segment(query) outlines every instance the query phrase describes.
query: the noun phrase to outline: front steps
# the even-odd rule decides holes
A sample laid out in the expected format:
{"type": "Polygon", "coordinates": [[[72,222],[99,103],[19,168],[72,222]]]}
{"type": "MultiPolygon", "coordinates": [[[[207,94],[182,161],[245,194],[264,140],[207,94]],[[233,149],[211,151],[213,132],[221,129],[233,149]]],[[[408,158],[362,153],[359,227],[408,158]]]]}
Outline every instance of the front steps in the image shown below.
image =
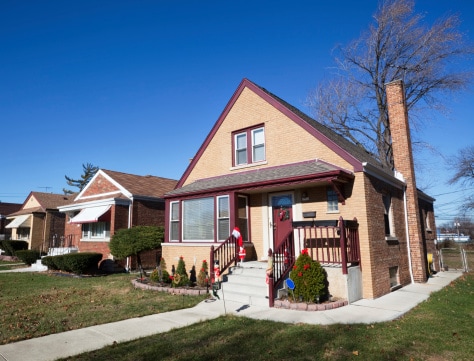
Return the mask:
{"type": "Polygon", "coordinates": [[[266,275],[265,271],[267,266],[267,262],[250,261],[252,262],[244,262],[230,268],[229,273],[223,276],[223,281],[221,284],[221,288],[218,292],[218,296],[222,299],[238,302],[247,305],[254,305],[264,307],[269,307],[269,299],[265,297],[268,295],[268,286],[266,283],[266,275]]]}

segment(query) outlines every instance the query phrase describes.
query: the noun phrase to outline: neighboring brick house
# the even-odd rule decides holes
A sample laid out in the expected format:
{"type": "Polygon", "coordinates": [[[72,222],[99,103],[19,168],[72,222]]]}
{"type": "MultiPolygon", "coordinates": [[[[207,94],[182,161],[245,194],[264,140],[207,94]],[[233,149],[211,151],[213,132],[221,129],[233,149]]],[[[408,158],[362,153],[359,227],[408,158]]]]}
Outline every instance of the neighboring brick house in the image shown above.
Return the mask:
{"type": "Polygon", "coordinates": [[[11,213],[6,217],[12,221],[5,227],[12,230],[11,239],[16,240],[23,240],[29,243],[29,249],[45,252],[51,239],[64,234],[65,222],[65,215],[59,212],[57,207],[70,203],[73,197],[59,194],[36,192],[31,192],[17,212],[11,213]]]}
{"type": "Polygon", "coordinates": [[[8,224],[6,216],[17,211],[21,209],[22,204],[16,203],[9,203],[1,202],[0,200],[0,240],[9,239],[11,238],[11,230],[10,228],[6,228],[7,223],[8,224]]]}
{"type": "MultiPolygon", "coordinates": [[[[217,247],[229,238],[234,226],[239,226],[249,259],[266,260],[268,249],[274,247],[288,231],[307,220],[305,216],[316,214],[316,220],[335,222],[341,217],[346,220],[357,219],[360,248],[360,262],[356,264],[355,283],[359,282],[360,298],[377,298],[396,288],[414,281],[423,282],[427,277],[427,253],[435,253],[435,224],[433,210],[434,199],[416,189],[404,99],[396,98],[403,94],[403,84],[396,82],[387,86],[387,94],[394,147],[395,171],[385,168],[368,152],[345,139],[276,96],[245,78],[240,84],[178,183],[176,189],[165,195],[167,224],[163,255],[169,267],[181,255],[189,265],[209,258],[211,246],[217,247]]],[[[295,244],[296,250],[301,252],[302,244],[295,244]]]]}
{"type": "MultiPolygon", "coordinates": [[[[60,244],[52,244],[51,248],[67,248],[76,249],[80,252],[98,252],[103,254],[103,259],[110,259],[114,257],[110,254],[109,243],[110,239],[117,230],[137,226],[164,226],[165,219],[164,212],[165,207],[163,195],[173,189],[178,181],[149,175],[142,176],[107,170],[101,168],[78,195],[74,199],[72,203],[59,207],[59,211],[66,215],[66,223],[64,239],[60,240],[60,244]]],[[[142,260],[144,264],[156,265],[157,251],[143,255],[142,260]]],[[[135,268],[134,261],[129,258],[127,268],[135,268]]]]}

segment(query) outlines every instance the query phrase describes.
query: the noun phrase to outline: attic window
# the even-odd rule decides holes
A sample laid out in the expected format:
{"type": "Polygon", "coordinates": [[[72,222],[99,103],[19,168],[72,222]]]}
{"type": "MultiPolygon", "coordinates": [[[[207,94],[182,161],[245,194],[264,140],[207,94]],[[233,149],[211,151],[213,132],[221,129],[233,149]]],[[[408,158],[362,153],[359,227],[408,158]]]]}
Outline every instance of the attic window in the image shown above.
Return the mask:
{"type": "Polygon", "coordinates": [[[265,140],[264,127],[259,126],[238,131],[233,133],[233,138],[232,142],[233,146],[233,165],[238,166],[250,164],[265,161],[265,140]]]}

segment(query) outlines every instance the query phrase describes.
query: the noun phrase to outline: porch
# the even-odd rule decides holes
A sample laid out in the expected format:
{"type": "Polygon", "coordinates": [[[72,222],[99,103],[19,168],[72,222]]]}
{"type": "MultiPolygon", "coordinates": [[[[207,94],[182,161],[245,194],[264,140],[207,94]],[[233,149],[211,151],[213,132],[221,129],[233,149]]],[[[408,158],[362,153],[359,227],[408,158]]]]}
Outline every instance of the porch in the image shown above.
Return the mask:
{"type": "MultiPolygon", "coordinates": [[[[275,298],[278,294],[278,290],[286,288],[285,282],[298,256],[303,249],[307,249],[312,259],[319,262],[325,269],[328,275],[330,293],[334,296],[347,299],[350,303],[362,298],[361,263],[357,219],[345,221],[340,216],[339,220],[293,222],[292,230],[273,247],[274,262],[273,267],[273,276],[269,280],[268,291],[270,307],[273,307],[275,298]]],[[[230,236],[227,240],[217,247],[212,246],[210,251],[211,279],[214,279],[225,272],[233,265],[237,265],[239,258],[239,246],[235,237],[230,236]]]]}

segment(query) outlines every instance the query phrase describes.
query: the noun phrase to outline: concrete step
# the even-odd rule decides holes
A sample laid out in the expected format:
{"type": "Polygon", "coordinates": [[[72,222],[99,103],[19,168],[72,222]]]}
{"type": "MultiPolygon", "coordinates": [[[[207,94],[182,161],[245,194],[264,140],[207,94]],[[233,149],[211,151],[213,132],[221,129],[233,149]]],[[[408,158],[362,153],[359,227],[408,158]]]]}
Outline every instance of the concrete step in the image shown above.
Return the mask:
{"type": "Polygon", "coordinates": [[[264,307],[268,307],[269,301],[266,297],[268,293],[268,286],[265,281],[266,276],[265,272],[266,266],[266,262],[244,262],[230,269],[228,274],[224,276],[224,281],[221,285],[221,289],[218,293],[219,297],[223,297],[224,299],[251,305],[256,305],[264,307]]]}

